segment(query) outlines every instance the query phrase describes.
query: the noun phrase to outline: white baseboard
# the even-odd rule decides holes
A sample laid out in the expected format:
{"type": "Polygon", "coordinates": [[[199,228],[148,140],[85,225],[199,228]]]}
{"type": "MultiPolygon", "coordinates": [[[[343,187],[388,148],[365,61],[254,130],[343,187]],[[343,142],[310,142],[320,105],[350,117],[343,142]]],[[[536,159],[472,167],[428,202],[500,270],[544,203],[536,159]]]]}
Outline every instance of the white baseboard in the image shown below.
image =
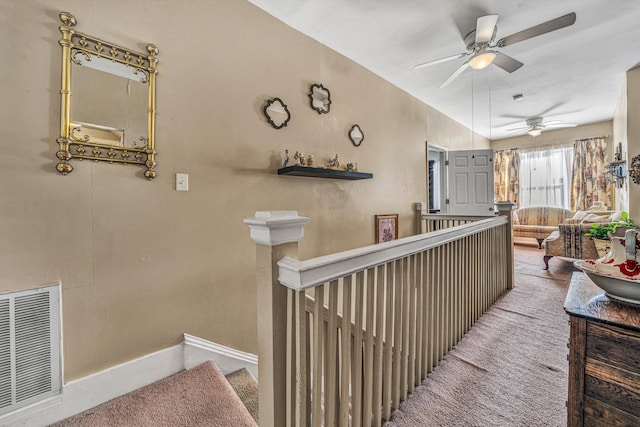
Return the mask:
{"type": "Polygon", "coordinates": [[[64,384],[62,394],[23,408],[0,417],[0,427],[19,426],[32,427],[40,427],[48,425],[108,401],[185,369],[189,369],[207,360],[213,360],[225,374],[244,367],[257,377],[257,356],[243,352],[186,334],[184,343],[142,357],[68,383],[64,384]]]}
{"type": "Polygon", "coordinates": [[[258,378],[258,359],[256,355],[244,352],[193,336],[188,334],[184,334],[185,369],[189,369],[202,363],[207,360],[213,360],[219,368],[225,375],[241,368],[245,368],[256,378],[258,378]]]}

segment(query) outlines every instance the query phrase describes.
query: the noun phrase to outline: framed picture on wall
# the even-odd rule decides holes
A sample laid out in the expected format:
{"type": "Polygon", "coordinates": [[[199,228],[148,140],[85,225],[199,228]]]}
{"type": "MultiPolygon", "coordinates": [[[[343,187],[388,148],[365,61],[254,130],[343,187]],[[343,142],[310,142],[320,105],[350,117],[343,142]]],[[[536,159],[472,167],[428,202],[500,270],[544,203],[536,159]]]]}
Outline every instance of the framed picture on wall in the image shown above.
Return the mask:
{"type": "Polygon", "coordinates": [[[380,243],[395,240],[398,238],[398,214],[388,214],[384,215],[375,215],[375,239],[376,243],[380,243]]]}

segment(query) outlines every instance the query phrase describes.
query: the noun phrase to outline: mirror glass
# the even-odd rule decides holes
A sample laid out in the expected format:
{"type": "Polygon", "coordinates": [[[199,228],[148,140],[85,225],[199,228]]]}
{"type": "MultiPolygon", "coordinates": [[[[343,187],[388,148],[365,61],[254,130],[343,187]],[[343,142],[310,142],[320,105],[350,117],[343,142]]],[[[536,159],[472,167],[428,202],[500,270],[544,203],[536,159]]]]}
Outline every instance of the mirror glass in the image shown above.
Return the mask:
{"type": "Polygon", "coordinates": [[[286,105],[280,98],[274,98],[266,102],[267,103],[264,108],[264,113],[268,121],[274,128],[279,129],[286,126],[291,117],[286,105]]]}
{"type": "Polygon", "coordinates": [[[361,144],[364,139],[364,135],[363,132],[359,126],[360,125],[355,124],[351,128],[349,132],[349,138],[353,144],[353,145],[357,147],[361,144]]]}
{"type": "Polygon", "coordinates": [[[318,112],[318,114],[328,113],[330,110],[330,106],[331,102],[330,97],[330,93],[328,89],[324,88],[322,84],[312,84],[309,95],[311,102],[311,108],[318,112]]]}
{"type": "Polygon", "coordinates": [[[124,130],[122,129],[111,128],[106,126],[101,126],[89,123],[77,122],[71,122],[71,134],[73,140],[87,142],[92,141],[99,144],[118,146],[124,146],[124,130]]]}
{"type": "Polygon", "coordinates": [[[71,86],[72,100],[70,112],[71,126],[70,135],[72,139],[111,145],[141,148],[146,147],[147,121],[148,82],[145,74],[125,65],[94,56],[87,62],[85,55],[76,55],[71,66],[71,86]]]}

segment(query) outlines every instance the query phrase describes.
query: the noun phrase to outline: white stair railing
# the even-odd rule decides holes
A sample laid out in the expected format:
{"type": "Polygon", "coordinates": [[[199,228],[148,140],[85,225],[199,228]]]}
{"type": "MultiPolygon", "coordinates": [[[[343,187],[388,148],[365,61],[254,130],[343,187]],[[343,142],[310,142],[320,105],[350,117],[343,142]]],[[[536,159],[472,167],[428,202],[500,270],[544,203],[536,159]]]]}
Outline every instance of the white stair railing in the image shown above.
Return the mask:
{"type": "Polygon", "coordinates": [[[513,285],[513,254],[509,205],[508,215],[471,221],[463,225],[303,261],[296,259],[297,243],[307,219],[290,212],[257,213],[256,217],[245,221],[258,244],[258,312],[260,399],[260,424],[266,426],[380,426],[424,379],[496,299],[513,285]]]}

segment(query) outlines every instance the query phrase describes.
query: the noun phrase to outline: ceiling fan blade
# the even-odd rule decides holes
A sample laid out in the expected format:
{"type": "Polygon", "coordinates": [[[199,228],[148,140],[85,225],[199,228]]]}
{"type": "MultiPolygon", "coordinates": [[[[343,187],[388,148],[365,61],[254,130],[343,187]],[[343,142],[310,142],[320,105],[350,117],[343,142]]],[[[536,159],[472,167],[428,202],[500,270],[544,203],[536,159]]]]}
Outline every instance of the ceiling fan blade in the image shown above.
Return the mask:
{"type": "Polygon", "coordinates": [[[576,20],[576,16],[575,12],[570,13],[529,28],[500,39],[497,43],[498,48],[511,45],[534,37],[566,27],[574,24],[576,20]]]}
{"type": "Polygon", "coordinates": [[[439,86],[440,89],[443,88],[447,86],[469,67],[469,64],[470,63],[466,62],[461,66],[444,82],[439,86]]]}
{"type": "Polygon", "coordinates": [[[423,63],[417,65],[413,67],[413,70],[416,70],[434,65],[452,60],[461,58],[468,55],[468,53],[464,52],[466,53],[463,53],[447,57],[436,60],[423,63]]]}
{"type": "Polygon", "coordinates": [[[496,127],[500,128],[502,127],[511,126],[525,122],[524,121],[524,119],[522,119],[512,122],[506,123],[502,125],[497,125],[496,127]]]}
{"type": "Polygon", "coordinates": [[[479,44],[484,43],[488,43],[492,39],[494,34],[495,28],[499,15],[488,15],[477,18],[475,38],[475,43],[479,44]]]}
{"type": "Polygon", "coordinates": [[[499,116],[503,118],[513,119],[517,119],[519,123],[520,122],[524,122],[524,119],[525,121],[527,117],[523,116],[519,116],[515,115],[504,114],[504,115],[499,116]]]}
{"type": "Polygon", "coordinates": [[[565,104],[567,102],[559,102],[543,111],[537,114],[537,116],[541,117],[545,117],[549,113],[554,110],[565,104]]]}
{"type": "Polygon", "coordinates": [[[514,72],[524,65],[523,63],[501,52],[496,52],[496,55],[492,63],[497,66],[510,73],[514,72]]]}
{"type": "Polygon", "coordinates": [[[576,123],[566,123],[562,122],[560,123],[552,124],[548,123],[542,124],[545,125],[543,126],[547,128],[568,127],[575,127],[579,125],[576,123]]]}
{"type": "Polygon", "coordinates": [[[510,132],[514,132],[527,130],[530,128],[527,126],[523,127],[515,128],[506,129],[505,131],[510,132]]]}
{"type": "Polygon", "coordinates": [[[559,120],[551,120],[553,121],[543,122],[542,125],[545,126],[551,126],[561,124],[562,124],[566,123],[559,120]]]}

